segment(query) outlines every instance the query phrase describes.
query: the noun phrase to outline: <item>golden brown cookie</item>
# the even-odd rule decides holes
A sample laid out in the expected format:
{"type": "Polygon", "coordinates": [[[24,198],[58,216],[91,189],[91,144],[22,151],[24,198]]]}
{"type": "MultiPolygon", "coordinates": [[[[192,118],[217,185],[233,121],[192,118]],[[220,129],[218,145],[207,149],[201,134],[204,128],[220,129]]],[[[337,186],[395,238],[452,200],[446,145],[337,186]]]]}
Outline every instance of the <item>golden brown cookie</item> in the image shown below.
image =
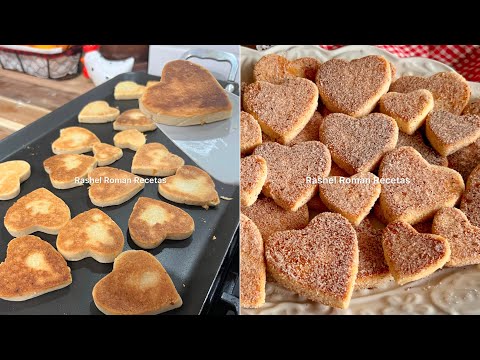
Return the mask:
{"type": "Polygon", "coordinates": [[[105,123],[114,121],[118,116],[121,112],[116,108],[108,106],[110,105],[105,101],[95,101],[86,105],[81,111],[78,116],[79,123],[105,123]]]}
{"type": "Polygon", "coordinates": [[[295,60],[291,61],[284,57],[276,54],[269,54],[264,56],[254,65],[253,74],[254,81],[264,81],[276,84],[281,83],[287,79],[291,78],[300,77],[313,81],[315,81],[316,74],[321,63],[317,59],[309,57],[299,58],[295,60]]]}
{"type": "Polygon", "coordinates": [[[181,157],[170,152],[163,144],[157,143],[147,143],[138,148],[133,158],[131,169],[132,173],[140,175],[157,176],[169,176],[174,175],[179,168],[184,165],[185,161],[181,157]]]}
{"type": "Polygon", "coordinates": [[[140,85],[135,82],[131,81],[123,81],[118,83],[115,87],[114,92],[114,96],[116,100],[126,100],[139,99],[142,95],[145,90],[146,86],[140,85]]]}
{"type": "Polygon", "coordinates": [[[29,178],[31,174],[31,168],[29,163],[25,161],[21,160],[15,160],[11,161],[0,163],[0,200],[9,200],[15,198],[20,192],[20,184],[29,178]]]}
{"type": "Polygon", "coordinates": [[[92,146],[92,151],[97,162],[97,166],[106,166],[111,164],[119,159],[124,155],[122,149],[112,145],[104,143],[97,143],[92,146]]]}
{"type": "Polygon", "coordinates": [[[113,140],[115,146],[122,149],[127,148],[131,150],[136,151],[143,145],[145,145],[146,141],[145,135],[136,129],[131,129],[129,130],[125,130],[118,133],[114,136],[113,140]]]}
{"type": "Polygon", "coordinates": [[[93,170],[97,165],[97,160],[92,156],[73,154],[62,154],[60,155],[55,155],[45,160],[43,163],[44,168],[49,177],[53,187],[57,189],[67,189],[83,185],[83,183],[77,180],[86,178],[89,172],[93,170]]]}
{"type": "Polygon", "coordinates": [[[100,143],[99,138],[95,134],[88,130],[80,127],[68,127],[60,130],[60,137],[52,143],[52,150],[54,154],[79,154],[92,151],[92,146],[96,143],[100,143]]]}
{"type": "Polygon", "coordinates": [[[256,147],[262,143],[262,132],[260,126],[253,116],[243,111],[242,110],[240,120],[240,147],[241,155],[246,155],[250,154],[256,147]]]}
{"type": "Polygon", "coordinates": [[[124,130],[135,129],[141,132],[152,131],[156,130],[157,128],[156,124],[148,117],[144,114],[138,109],[131,109],[124,112],[114,121],[113,126],[114,130],[124,130]]]}
{"type": "Polygon", "coordinates": [[[262,190],[264,184],[267,177],[267,164],[264,158],[258,155],[253,155],[241,159],[240,172],[240,188],[241,206],[249,207],[256,201],[258,196],[262,190]]]}

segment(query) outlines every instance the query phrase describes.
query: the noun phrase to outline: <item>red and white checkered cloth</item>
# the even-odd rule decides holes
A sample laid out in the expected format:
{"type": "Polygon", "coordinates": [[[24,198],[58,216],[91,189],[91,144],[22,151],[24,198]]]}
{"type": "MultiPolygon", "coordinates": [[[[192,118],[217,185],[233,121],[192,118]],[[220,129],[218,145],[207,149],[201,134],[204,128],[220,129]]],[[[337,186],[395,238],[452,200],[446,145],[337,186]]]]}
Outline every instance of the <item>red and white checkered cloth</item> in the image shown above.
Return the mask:
{"type": "MultiPolygon", "coordinates": [[[[424,57],[434,59],[452,67],[459,73],[463,75],[467,80],[471,81],[480,82],[480,45],[377,45],[377,47],[384,49],[401,58],[412,57],[424,57]]],[[[319,45],[323,48],[330,50],[337,49],[344,45],[319,45]]]]}

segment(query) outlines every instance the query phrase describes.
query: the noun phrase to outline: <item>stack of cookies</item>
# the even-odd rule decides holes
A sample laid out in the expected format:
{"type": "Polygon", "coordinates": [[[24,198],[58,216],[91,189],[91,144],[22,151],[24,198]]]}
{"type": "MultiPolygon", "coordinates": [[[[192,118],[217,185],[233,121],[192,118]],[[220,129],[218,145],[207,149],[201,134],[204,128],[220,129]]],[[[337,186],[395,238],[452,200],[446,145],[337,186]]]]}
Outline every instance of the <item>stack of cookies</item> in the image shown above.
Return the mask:
{"type": "Polygon", "coordinates": [[[241,142],[241,306],[255,309],[264,305],[266,278],[313,301],[339,308],[348,308],[354,289],[374,288],[392,280],[401,285],[424,278],[445,266],[458,267],[480,263],[480,165],[480,101],[472,101],[469,85],[462,76],[452,72],[438,73],[430,77],[400,76],[397,80],[394,66],[382,56],[368,56],[350,61],[334,59],[321,63],[312,57],[292,60],[273,54],[262,57],[253,68],[253,83],[242,85],[241,142]]]}

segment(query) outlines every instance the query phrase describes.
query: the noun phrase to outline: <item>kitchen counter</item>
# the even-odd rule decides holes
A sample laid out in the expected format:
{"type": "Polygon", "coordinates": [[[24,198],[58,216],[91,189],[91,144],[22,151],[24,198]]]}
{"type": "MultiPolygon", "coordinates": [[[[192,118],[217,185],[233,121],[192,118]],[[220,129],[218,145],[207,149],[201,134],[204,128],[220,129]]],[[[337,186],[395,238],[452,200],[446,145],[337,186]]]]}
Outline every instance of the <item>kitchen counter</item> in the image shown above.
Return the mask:
{"type": "Polygon", "coordinates": [[[57,80],[43,79],[13,71],[0,69],[0,140],[68,102],[82,94],[94,88],[94,84],[83,76],[81,75],[68,80],[57,80]]]}

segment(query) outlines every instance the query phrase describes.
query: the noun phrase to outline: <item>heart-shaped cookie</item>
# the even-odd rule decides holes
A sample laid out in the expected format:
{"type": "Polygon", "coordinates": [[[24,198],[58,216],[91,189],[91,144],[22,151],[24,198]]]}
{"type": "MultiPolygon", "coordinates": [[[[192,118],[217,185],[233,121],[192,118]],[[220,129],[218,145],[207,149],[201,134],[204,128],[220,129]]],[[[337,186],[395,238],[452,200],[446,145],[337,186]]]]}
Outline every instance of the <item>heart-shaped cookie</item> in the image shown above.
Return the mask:
{"type": "Polygon", "coordinates": [[[450,155],[458,150],[471,144],[477,140],[480,136],[480,116],[474,115],[466,115],[460,116],[441,110],[438,111],[432,111],[428,116],[426,122],[426,135],[428,139],[437,152],[444,156],[450,155]]]}
{"type": "Polygon", "coordinates": [[[121,229],[109,216],[99,209],[94,208],[85,212],[81,213],[68,222],[60,231],[57,237],[56,244],[57,249],[67,261],[78,261],[90,257],[101,263],[111,263],[122,252],[124,244],[124,237],[121,229]]]}
{"type": "Polygon", "coordinates": [[[309,211],[307,206],[303,205],[295,212],[286,210],[277,205],[271,198],[261,197],[251,206],[241,208],[242,213],[252,220],[258,228],[264,241],[267,241],[272,234],[278,231],[302,229],[309,224],[309,211]]]}
{"type": "Polygon", "coordinates": [[[241,155],[247,155],[251,153],[254,149],[254,148],[262,143],[262,132],[260,126],[253,116],[247,113],[248,112],[241,111],[240,124],[240,145],[241,155]]]}
{"type": "Polygon", "coordinates": [[[350,61],[339,59],[332,59],[322,64],[317,72],[316,81],[321,99],[330,112],[343,113],[355,117],[361,117],[368,114],[373,110],[381,96],[385,94],[388,90],[391,82],[391,72],[390,63],[382,56],[371,55],[350,61]]]}
{"type": "Polygon", "coordinates": [[[139,101],[139,109],[156,122],[168,125],[185,126],[209,123],[230,118],[232,114],[232,105],[226,92],[211,73],[204,67],[186,60],[177,60],[166,63],[163,68],[160,83],[147,88],[139,101]]]}
{"type": "Polygon", "coordinates": [[[138,246],[144,249],[152,249],[158,247],[165,239],[178,240],[182,240],[188,238],[193,234],[195,227],[192,217],[186,212],[179,208],[159,200],[142,197],[140,197],[136,203],[130,216],[128,222],[129,232],[132,239],[138,246]]]}
{"type": "Polygon", "coordinates": [[[306,125],[303,129],[289,144],[291,146],[302,142],[309,141],[319,141],[319,129],[322,123],[324,118],[319,112],[315,111],[314,114],[306,125]]]}
{"type": "Polygon", "coordinates": [[[479,115],[480,117],[480,99],[477,99],[468,104],[463,111],[462,115],[479,115]]]}
{"type": "Polygon", "coordinates": [[[445,266],[458,267],[480,263],[480,228],[471,225],[467,218],[460,209],[452,208],[443,208],[437,212],[433,220],[432,228],[432,232],[447,239],[451,249],[451,257],[445,266]]]}
{"type": "Polygon", "coordinates": [[[93,145],[92,150],[94,157],[97,161],[97,166],[106,166],[111,164],[119,159],[124,155],[122,149],[112,145],[104,143],[97,143],[93,145]]]}
{"type": "Polygon", "coordinates": [[[266,196],[271,198],[280,206],[286,210],[291,211],[295,211],[308,202],[318,191],[318,178],[322,178],[328,175],[331,165],[331,160],[329,152],[325,145],[318,141],[311,141],[298,144],[291,147],[272,142],[266,143],[259,146],[255,149],[253,154],[262,156],[267,161],[268,172],[267,177],[262,191],[266,196]]]}
{"type": "Polygon", "coordinates": [[[401,93],[391,92],[382,96],[379,103],[381,112],[395,119],[400,131],[412,135],[416,130],[422,126],[428,113],[433,109],[434,104],[433,95],[428,90],[420,89],[407,93],[401,93]]]}
{"type": "Polygon", "coordinates": [[[281,83],[287,79],[291,78],[300,77],[313,81],[315,81],[315,77],[319,67],[322,64],[317,59],[310,57],[304,57],[291,61],[284,57],[276,54],[269,54],[264,56],[254,65],[253,74],[254,81],[264,81],[276,84],[281,83]]]}
{"type": "Polygon", "coordinates": [[[156,124],[149,118],[138,109],[131,109],[124,112],[117,118],[113,124],[114,130],[124,130],[135,129],[141,132],[152,131],[156,130],[157,128],[156,124]]]}
{"type": "Polygon", "coordinates": [[[395,92],[405,93],[420,89],[424,89],[428,90],[432,93],[434,100],[434,110],[445,110],[455,114],[460,115],[470,99],[470,89],[466,80],[460,74],[453,72],[442,72],[429,77],[409,76],[403,76],[391,84],[390,91],[395,92]]]}
{"type": "Polygon", "coordinates": [[[12,161],[8,161],[0,164],[0,200],[9,200],[15,198],[20,192],[20,184],[29,178],[31,174],[31,168],[28,162],[21,160],[14,160],[12,161]]]}
{"type": "Polygon", "coordinates": [[[141,175],[156,176],[169,176],[175,174],[179,167],[184,166],[184,159],[172,153],[162,144],[158,143],[149,143],[141,146],[134,155],[131,168],[132,173],[141,175]]]}
{"type": "Polygon", "coordinates": [[[264,245],[261,234],[254,222],[242,213],[240,216],[240,248],[242,261],[240,267],[240,303],[243,308],[256,308],[260,307],[264,304],[265,300],[266,268],[264,254],[264,245]]]}
{"type": "Polygon", "coordinates": [[[421,132],[417,131],[412,135],[408,135],[400,131],[396,147],[407,146],[411,146],[421,154],[423,158],[433,165],[448,166],[449,162],[446,157],[442,156],[436,152],[433,148],[426,144],[421,132]]]}
{"type": "Polygon", "coordinates": [[[88,173],[94,169],[97,165],[97,160],[93,157],[85,155],[71,154],[63,154],[59,155],[55,155],[45,160],[43,163],[44,168],[49,177],[53,187],[57,189],[67,189],[84,185],[79,179],[85,179],[88,173]]]}
{"type": "Polygon", "coordinates": [[[159,183],[158,190],[161,195],[171,201],[179,203],[204,207],[206,210],[211,206],[217,206],[220,202],[219,196],[215,188],[215,184],[208,173],[197,167],[188,165],[184,165],[178,169],[175,175],[165,178],[165,183],[159,183]]]}
{"type": "Polygon", "coordinates": [[[120,113],[119,109],[112,107],[105,101],[95,101],[86,105],[81,111],[78,116],[78,121],[81,123],[105,123],[114,121],[120,113]]]}
{"type": "Polygon", "coordinates": [[[118,83],[115,87],[114,92],[114,96],[116,100],[128,100],[139,99],[145,91],[146,86],[140,85],[135,82],[131,81],[123,81],[118,83]]]}
{"type": "Polygon", "coordinates": [[[272,138],[283,144],[287,144],[297,136],[305,126],[311,118],[318,105],[318,91],[314,83],[308,80],[300,78],[296,78],[287,80],[281,84],[277,85],[262,81],[251,84],[246,87],[243,96],[243,103],[245,111],[253,115],[260,125],[263,131],[272,138]]]}
{"type": "Polygon", "coordinates": [[[359,173],[348,178],[336,176],[327,178],[319,185],[320,193],[320,197],[322,201],[331,211],[338,212],[349,220],[354,226],[358,226],[367,215],[369,214],[380,194],[381,189],[381,185],[378,177],[371,173],[359,173]]]}
{"type": "Polygon", "coordinates": [[[110,167],[100,167],[95,169],[88,174],[90,181],[90,186],[88,190],[88,194],[91,201],[94,205],[101,207],[119,205],[129,200],[145,187],[144,179],[129,172],[123,170],[110,167]]]}
{"type": "Polygon", "coordinates": [[[475,226],[480,227],[480,164],[470,174],[466,183],[466,188],[461,201],[460,208],[467,217],[471,224],[475,226]]]}
{"type": "Polygon", "coordinates": [[[330,306],[341,308],[348,307],[353,290],[358,268],[358,246],[355,230],[345,217],[338,214],[326,212],[316,216],[305,229],[277,232],[271,236],[265,244],[265,252],[268,270],[275,280],[283,286],[311,300],[330,306]]]}
{"type": "Polygon", "coordinates": [[[466,182],[470,174],[480,162],[480,137],[475,142],[463,148],[448,156],[448,166],[461,174],[465,182],[466,182]]]}
{"type": "Polygon", "coordinates": [[[162,313],[182,306],[182,300],[175,287],[170,277],[159,261],[152,255],[145,251],[128,250],[122,253],[115,259],[112,272],[104,277],[94,286],[92,294],[95,304],[100,311],[108,315],[153,315],[162,313]]]}
{"type": "Polygon", "coordinates": [[[91,151],[93,144],[101,142],[95,134],[88,130],[80,127],[69,127],[60,130],[60,137],[52,143],[52,150],[54,154],[79,154],[91,151]]]}
{"type": "Polygon", "coordinates": [[[324,120],[320,128],[320,141],[326,145],[330,151],[333,161],[349,174],[352,175],[361,172],[366,172],[371,171],[376,168],[385,153],[395,148],[398,138],[398,127],[395,120],[386,115],[378,113],[371,114],[362,118],[356,118],[346,115],[338,113],[334,113],[327,116],[324,120]]]}
{"type": "Polygon", "coordinates": [[[70,269],[62,256],[47,242],[36,236],[28,235],[11,240],[8,244],[6,258],[4,262],[0,264],[0,298],[10,301],[23,301],[66,287],[72,283],[72,279],[70,269]]]}
{"type": "Polygon", "coordinates": [[[4,224],[7,230],[12,236],[17,237],[24,236],[39,231],[49,234],[57,235],[59,231],[70,219],[70,210],[63,200],[44,188],[39,188],[18,199],[7,211],[4,220],[4,224]]]}
{"type": "Polygon", "coordinates": [[[240,172],[241,185],[240,188],[241,206],[247,207],[252,205],[257,199],[267,178],[267,164],[264,158],[258,155],[253,155],[241,159],[240,172]]]}
{"type": "Polygon", "coordinates": [[[418,233],[410,224],[400,221],[396,221],[389,224],[383,231],[382,243],[384,251],[385,259],[396,282],[401,285],[429,276],[437,270],[441,268],[449,261],[451,252],[448,241],[444,237],[437,235],[418,233]]]}
{"type": "Polygon", "coordinates": [[[436,211],[443,207],[452,207],[459,201],[464,189],[464,183],[460,174],[453,170],[442,166],[430,165],[413,147],[400,147],[384,156],[377,175],[383,180],[380,198],[380,204],[385,217],[388,222],[399,220],[412,224],[424,221],[432,218],[436,211]]]}
{"type": "Polygon", "coordinates": [[[122,149],[127,148],[136,151],[142,146],[146,144],[146,139],[145,135],[136,129],[128,129],[130,130],[125,130],[118,133],[114,136],[113,140],[115,146],[122,149]]]}

